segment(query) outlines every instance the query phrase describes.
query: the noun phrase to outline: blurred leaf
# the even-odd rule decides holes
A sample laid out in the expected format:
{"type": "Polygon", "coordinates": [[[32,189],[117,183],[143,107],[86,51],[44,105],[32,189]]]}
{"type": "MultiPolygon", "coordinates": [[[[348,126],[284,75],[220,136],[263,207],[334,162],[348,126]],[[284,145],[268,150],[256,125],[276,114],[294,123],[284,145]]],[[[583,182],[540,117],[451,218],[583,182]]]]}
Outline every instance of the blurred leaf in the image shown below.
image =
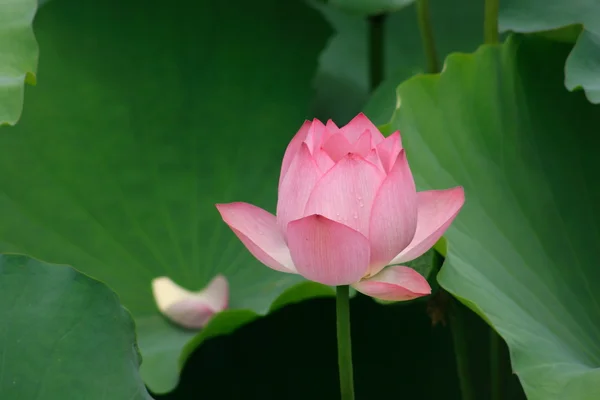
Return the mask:
{"type": "MultiPolygon", "coordinates": [[[[502,0],[500,4],[500,15],[499,22],[501,30],[505,31],[526,32],[546,31],[581,23],[584,28],[566,62],[565,73],[565,85],[570,90],[583,88],[589,101],[596,104],[600,102],[600,2],[585,0],[502,0]]],[[[570,37],[575,31],[576,27],[571,32],[563,31],[563,37],[567,32],[570,37]]]]}
{"type": "Polygon", "coordinates": [[[576,24],[572,25],[568,25],[568,26],[550,30],[537,32],[535,34],[539,36],[544,37],[548,39],[572,44],[576,42],[583,29],[582,25],[576,24]]]}
{"type": "Polygon", "coordinates": [[[365,16],[370,15],[374,15],[393,12],[401,9],[414,2],[416,0],[328,0],[327,3],[342,10],[347,12],[365,16]]]}
{"type": "Polygon", "coordinates": [[[34,84],[36,80],[35,76],[38,59],[38,48],[32,27],[32,22],[37,9],[37,0],[2,0],[0,4],[0,125],[8,124],[13,125],[19,120],[22,111],[25,83],[34,84]]]}
{"type": "Polygon", "coordinates": [[[430,249],[426,253],[414,260],[402,264],[410,267],[414,269],[422,275],[429,280],[436,278],[432,274],[435,269],[433,264],[434,260],[434,250],[430,249]]]}
{"type": "Polygon", "coordinates": [[[446,234],[448,245],[446,261],[438,278],[442,286],[490,322],[508,343],[512,356],[513,370],[519,376],[529,400],[591,400],[600,398],[600,297],[592,285],[600,280],[596,249],[600,238],[600,188],[597,184],[599,136],[595,134],[600,123],[600,108],[587,102],[582,94],[566,92],[562,84],[563,65],[571,46],[534,37],[513,37],[503,45],[481,47],[474,55],[456,54],[447,58],[445,71],[440,75],[417,76],[401,84],[397,91],[402,104],[392,119],[393,128],[401,130],[413,172],[420,189],[440,189],[461,184],[466,188],[466,205],[446,234]]]}
{"type": "MultiPolygon", "coordinates": [[[[365,106],[369,98],[368,69],[368,26],[365,18],[349,15],[330,6],[317,5],[317,7],[336,29],[337,33],[321,55],[319,69],[316,79],[317,96],[315,107],[319,116],[325,119],[331,118],[340,123],[345,123],[362,110],[378,124],[388,122],[395,107],[395,89],[398,83],[417,73],[423,72],[426,64],[417,22],[415,6],[411,5],[398,12],[389,15],[385,21],[385,66],[387,78],[377,90],[373,99],[365,106]]],[[[473,51],[483,39],[483,2],[479,0],[429,0],[438,54],[441,61],[449,53],[455,51],[473,51]]]]}
{"type": "Polygon", "coordinates": [[[141,361],[135,341],[135,327],[129,312],[122,307],[116,294],[103,284],[84,275],[67,266],[47,264],[22,255],[0,255],[0,336],[0,399],[86,400],[105,399],[151,399],[139,375],[138,367],[141,361]]]}
{"type": "Polygon", "coordinates": [[[301,1],[221,2],[196,2],[189,0],[148,4],[145,0],[117,1],[53,0],[42,7],[34,25],[44,53],[39,87],[27,94],[31,99],[20,123],[0,134],[0,250],[26,253],[54,262],[67,263],[107,283],[117,292],[136,320],[143,359],[142,375],[152,392],[167,392],[177,384],[181,350],[196,334],[173,327],[157,313],[149,285],[153,277],[166,275],[190,290],[200,289],[219,272],[229,279],[231,292],[230,307],[266,314],[275,298],[304,279],[270,270],[256,261],[222,221],[214,205],[218,202],[247,201],[274,211],[280,164],[286,145],[305,119],[312,94],[310,83],[317,65],[316,60],[330,33],[324,20],[301,1]]]}

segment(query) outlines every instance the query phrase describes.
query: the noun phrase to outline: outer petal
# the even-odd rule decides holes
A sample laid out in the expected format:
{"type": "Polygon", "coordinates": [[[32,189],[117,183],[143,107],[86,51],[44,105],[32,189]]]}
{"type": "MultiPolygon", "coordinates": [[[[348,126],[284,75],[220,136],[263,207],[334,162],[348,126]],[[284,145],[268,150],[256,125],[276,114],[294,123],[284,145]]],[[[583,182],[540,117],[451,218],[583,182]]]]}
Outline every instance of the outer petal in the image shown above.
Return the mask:
{"type": "Polygon", "coordinates": [[[414,259],[423,254],[434,245],[448,228],[464,204],[464,191],[462,187],[456,187],[451,189],[426,191],[417,193],[418,205],[418,218],[416,232],[412,242],[399,254],[392,260],[391,264],[397,264],[406,262],[414,259]]]}
{"type": "Polygon", "coordinates": [[[375,275],[385,266],[401,251],[409,245],[415,235],[417,224],[417,194],[414,181],[404,151],[401,151],[393,167],[380,187],[374,200],[370,218],[369,239],[371,243],[371,259],[369,275],[375,275]]]}
{"type": "Polygon", "coordinates": [[[285,176],[292,162],[300,148],[302,143],[306,139],[309,129],[312,124],[310,121],[305,121],[299,130],[289,143],[284,154],[279,181],[279,185],[285,176]]]}
{"type": "MultiPolygon", "coordinates": [[[[386,176],[376,167],[357,155],[349,154],[328,171],[316,185],[306,205],[304,216],[319,214],[344,224],[360,232],[367,237],[369,230],[369,221],[372,203],[379,187],[386,176]]],[[[396,254],[395,252],[390,258],[396,254]]]]}
{"type": "Polygon", "coordinates": [[[411,268],[403,266],[393,266],[385,269],[378,274],[368,279],[363,280],[357,283],[352,285],[356,290],[371,297],[389,301],[406,301],[431,294],[431,289],[426,279],[417,272],[411,268]]]}
{"type": "Polygon", "coordinates": [[[322,147],[324,151],[326,151],[330,158],[335,162],[337,162],[351,152],[353,147],[347,139],[343,135],[339,134],[332,135],[324,142],[322,147]]]}
{"type": "Polygon", "coordinates": [[[367,272],[369,259],[369,242],[367,238],[358,232],[344,225],[319,215],[312,215],[289,223],[287,232],[288,242],[293,260],[299,273],[307,279],[327,285],[347,285],[358,281],[367,272]]]}
{"type": "Polygon", "coordinates": [[[229,295],[228,283],[225,277],[221,275],[217,275],[203,290],[196,292],[191,292],[179,286],[167,277],[161,277],[157,278],[152,281],[152,287],[155,301],[161,313],[174,322],[186,328],[193,329],[199,329],[205,326],[206,324],[214,314],[227,308],[229,295]]]}
{"type": "Polygon", "coordinates": [[[391,135],[386,138],[380,143],[377,146],[377,150],[382,163],[384,167],[386,172],[389,172],[393,166],[396,159],[402,148],[400,133],[398,130],[391,135]]]}
{"type": "Polygon", "coordinates": [[[259,261],[273,269],[284,272],[296,273],[288,249],[278,225],[275,216],[260,208],[247,203],[237,202],[238,203],[220,204],[216,205],[223,219],[247,248],[259,261]]]}
{"type": "Polygon", "coordinates": [[[297,155],[291,165],[288,172],[279,187],[277,209],[277,222],[282,233],[286,232],[287,224],[291,221],[302,217],[308,199],[314,187],[323,174],[312,157],[306,143],[303,143],[297,155]]]}
{"type": "Polygon", "coordinates": [[[370,130],[372,137],[373,146],[375,146],[384,140],[384,136],[380,132],[376,126],[362,113],[360,113],[355,117],[346,125],[340,129],[341,133],[347,138],[350,143],[354,143],[365,130],[370,130]]]}

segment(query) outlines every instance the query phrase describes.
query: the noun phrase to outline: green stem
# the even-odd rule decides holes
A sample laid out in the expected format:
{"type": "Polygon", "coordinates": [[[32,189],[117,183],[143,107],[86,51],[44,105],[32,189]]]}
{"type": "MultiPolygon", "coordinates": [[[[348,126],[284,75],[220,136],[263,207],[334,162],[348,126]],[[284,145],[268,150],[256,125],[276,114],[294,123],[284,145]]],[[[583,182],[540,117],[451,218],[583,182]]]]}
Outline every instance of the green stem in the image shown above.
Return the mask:
{"type": "Polygon", "coordinates": [[[370,90],[372,91],[376,89],[383,80],[384,76],[384,25],[386,14],[372,15],[368,18],[369,30],[369,60],[370,90]]]}
{"type": "Polygon", "coordinates": [[[336,287],[336,303],[337,325],[338,361],[340,381],[341,400],[354,400],[353,371],[350,326],[349,297],[349,286],[345,285],[336,287]]]}
{"type": "Polygon", "coordinates": [[[487,44],[495,44],[499,42],[498,22],[499,4],[499,0],[485,0],[484,23],[484,42],[487,44]]]}
{"type": "Polygon", "coordinates": [[[464,316],[465,309],[457,300],[452,299],[450,307],[449,322],[453,340],[457,368],[462,396],[462,400],[475,400],[475,395],[469,362],[468,347],[468,341],[466,335],[466,322],[464,316]]]}
{"type": "Polygon", "coordinates": [[[421,39],[427,62],[427,73],[435,73],[439,72],[439,62],[437,56],[435,45],[434,37],[429,8],[429,0],[417,0],[417,16],[421,39]]]}
{"type": "Polygon", "coordinates": [[[497,334],[495,330],[490,327],[490,362],[491,384],[491,400],[501,400],[503,396],[504,372],[507,367],[505,361],[504,346],[501,337],[497,334]]]}

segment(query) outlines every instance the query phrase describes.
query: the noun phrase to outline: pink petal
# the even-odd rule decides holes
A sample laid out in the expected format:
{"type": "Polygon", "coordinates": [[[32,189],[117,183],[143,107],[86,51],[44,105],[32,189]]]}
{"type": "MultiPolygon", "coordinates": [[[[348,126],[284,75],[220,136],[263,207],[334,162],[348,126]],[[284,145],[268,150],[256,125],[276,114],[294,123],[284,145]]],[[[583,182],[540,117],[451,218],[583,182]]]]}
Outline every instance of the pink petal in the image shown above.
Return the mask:
{"type": "Polygon", "coordinates": [[[314,154],[313,152],[313,157],[322,174],[324,174],[335,165],[335,163],[323,149],[318,149],[314,154]]]}
{"type": "Polygon", "coordinates": [[[330,134],[334,134],[339,133],[339,127],[330,119],[329,119],[326,124],[327,133],[328,131],[330,134]]]}
{"type": "Polygon", "coordinates": [[[370,130],[372,137],[373,146],[375,146],[384,140],[384,136],[380,132],[376,126],[362,113],[360,113],[355,117],[346,125],[340,129],[341,133],[347,138],[350,143],[354,143],[365,130],[370,130]]]}
{"type": "Polygon", "coordinates": [[[457,215],[463,205],[465,200],[463,187],[456,187],[445,190],[439,190],[425,191],[417,193],[418,209],[418,216],[416,232],[412,242],[399,254],[392,260],[391,264],[403,263],[414,259],[422,255],[434,245],[448,228],[457,215]]]}
{"type": "Polygon", "coordinates": [[[347,285],[358,281],[367,271],[369,259],[369,242],[367,238],[358,232],[344,225],[319,215],[311,215],[289,223],[287,234],[288,242],[293,261],[299,273],[309,280],[328,285],[347,285]]]}
{"type": "Polygon", "coordinates": [[[311,194],[304,211],[304,216],[318,214],[339,222],[356,230],[367,236],[369,231],[369,219],[373,200],[381,183],[385,179],[385,175],[375,166],[357,155],[350,154],[341,160],[325,174],[317,184],[311,194]]]}
{"type": "Polygon", "coordinates": [[[189,291],[181,287],[167,277],[161,277],[157,278],[152,281],[152,288],[155,301],[161,313],[174,322],[179,325],[189,329],[199,329],[205,326],[215,313],[217,313],[227,308],[229,296],[229,290],[228,283],[225,277],[221,275],[217,275],[203,290],[196,292],[189,291]]]}
{"type": "Polygon", "coordinates": [[[366,130],[358,139],[352,146],[351,152],[359,155],[362,157],[366,157],[371,150],[371,136],[372,136],[370,131],[366,130]]]}
{"type": "Polygon", "coordinates": [[[296,273],[288,249],[278,225],[275,216],[260,208],[247,203],[237,202],[226,204],[217,204],[216,206],[224,221],[228,225],[247,248],[259,261],[273,269],[279,271],[291,273],[296,273]]]}
{"type": "Polygon", "coordinates": [[[305,121],[299,130],[289,143],[284,154],[279,181],[279,185],[285,176],[292,162],[300,148],[303,141],[306,139],[311,123],[310,121],[305,121]]]}
{"type": "Polygon", "coordinates": [[[325,126],[325,130],[321,138],[320,147],[323,147],[330,137],[336,134],[339,134],[339,129],[335,123],[330,119],[331,120],[328,120],[325,126]]]}
{"type": "Polygon", "coordinates": [[[335,134],[330,136],[322,146],[323,150],[326,151],[330,158],[336,163],[352,151],[352,146],[348,140],[344,136],[340,134],[335,134]]]}
{"type": "Polygon", "coordinates": [[[391,135],[386,138],[380,143],[377,146],[377,150],[381,160],[386,172],[389,172],[393,166],[396,159],[402,148],[400,133],[398,130],[391,135]]]}
{"type": "Polygon", "coordinates": [[[322,140],[326,132],[326,128],[321,121],[317,119],[313,119],[312,123],[309,129],[306,137],[305,142],[307,144],[312,155],[314,155],[316,151],[320,148],[322,144],[322,140]]]}
{"type": "Polygon", "coordinates": [[[405,152],[402,150],[398,156],[396,162],[379,189],[373,203],[370,221],[369,239],[371,243],[371,258],[369,275],[375,275],[393,259],[396,255],[410,244],[415,234],[417,223],[417,194],[412,174],[406,158],[405,152]]]}
{"type": "Polygon", "coordinates": [[[368,296],[389,301],[406,301],[431,294],[431,289],[426,279],[417,272],[411,268],[403,266],[393,266],[385,269],[378,274],[368,279],[366,279],[351,285],[358,291],[368,296]]]}
{"type": "Polygon", "coordinates": [[[306,143],[303,143],[295,158],[289,168],[288,172],[279,187],[277,209],[277,222],[280,228],[281,232],[286,232],[287,224],[291,221],[302,217],[308,199],[315,185],[323,174],[312,157],[306,143]]]}

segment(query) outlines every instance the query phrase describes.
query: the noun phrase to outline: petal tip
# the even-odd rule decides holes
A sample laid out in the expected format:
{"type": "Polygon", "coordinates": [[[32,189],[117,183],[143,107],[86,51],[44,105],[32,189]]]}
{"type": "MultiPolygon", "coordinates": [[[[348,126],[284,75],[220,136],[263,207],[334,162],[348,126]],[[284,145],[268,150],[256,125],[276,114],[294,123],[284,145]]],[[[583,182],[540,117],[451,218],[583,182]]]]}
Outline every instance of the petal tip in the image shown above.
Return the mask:
{"type": "Polygon", "coordinates": [[[463,202],[465,198],[465,193],[464,188],[463,186],[458,186],[452,189],[452,190],[456,192],[461,198],[462,196],[463,202]]]}
{"type": "Polygon", "coordinates": [[[227,213],[234,207],[238,204],[240,204],[240,202],[232,202],[230,203],[216,203],[215,206],[223,218],[224,220],[225,218],[227,213]]]}

